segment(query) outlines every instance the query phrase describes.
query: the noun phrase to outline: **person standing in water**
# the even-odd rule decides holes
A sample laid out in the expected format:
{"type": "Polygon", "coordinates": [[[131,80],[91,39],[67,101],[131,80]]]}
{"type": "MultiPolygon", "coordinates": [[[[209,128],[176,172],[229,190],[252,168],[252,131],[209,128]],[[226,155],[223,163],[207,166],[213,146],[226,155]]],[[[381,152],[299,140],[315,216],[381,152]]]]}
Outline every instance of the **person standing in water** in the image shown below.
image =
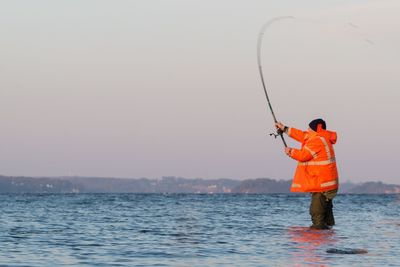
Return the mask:
{"type": "Polygon", "coordinates": [[[311,229],[328,229],[335,224],[332,200],[336,195],[339,187],[338,174],[333,146],[336,142],[337,138],[336,132],[326,130],[326,124],[324,120],[320,119],[315,119],[309,123],[309,127],[307,131],[303,131],[298,129],[286,126],[280,122],[276,123],[276,128],[285,133],[290,137],[301,143],[300,149],[286,147],[285,152],[287,155],[298,162],[297,168],[294,177],[291,187],[291,192],[304,192],[311,193],[310,213],[312,222],[311,229]]]}

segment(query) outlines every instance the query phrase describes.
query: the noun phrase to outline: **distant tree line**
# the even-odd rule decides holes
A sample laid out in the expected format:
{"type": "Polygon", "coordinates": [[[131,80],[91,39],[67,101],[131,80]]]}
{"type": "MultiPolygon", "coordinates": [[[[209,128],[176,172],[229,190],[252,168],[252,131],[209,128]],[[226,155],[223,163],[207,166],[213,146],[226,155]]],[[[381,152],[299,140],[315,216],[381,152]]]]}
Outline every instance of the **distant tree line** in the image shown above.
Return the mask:
{"type": "MultiPolygon", "coordinates": [[[[150,179],[146,178],[134,179],[110,178],[86,177],[18,177],[0,176],[0,193],[103,193],[187,193],[210,194],[221,194],[225,193],[244,194],[290,193],[291,180],[276,180],[267,178],[249,179],[240,181],[231,179],[190,179],[179,177],[163,177],[160,179],[150,179]]],[[[367,194],[393,194],[400,193],[400,185],[387,184],[380,182],[353,183],[347,182],[341,184],[340,193],[367,194]]]]}

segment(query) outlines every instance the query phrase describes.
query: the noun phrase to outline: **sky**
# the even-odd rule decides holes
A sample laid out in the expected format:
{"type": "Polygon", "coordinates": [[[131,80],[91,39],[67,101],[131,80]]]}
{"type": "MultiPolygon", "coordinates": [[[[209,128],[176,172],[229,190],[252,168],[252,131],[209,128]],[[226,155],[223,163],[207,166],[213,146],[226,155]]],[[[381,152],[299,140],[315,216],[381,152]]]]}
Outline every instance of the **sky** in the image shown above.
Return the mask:
{"type": "MultiPolygon", "coordinates": [[[[263,40],[262,59],[268,89],[277,118],[288,126],[306,129],[310,120],[321,117],[326,120],[328,128],[338,132],[338,142],[335,146],[340,177],[344,181],[380,181],[399,184],[398,166],[400,162],[400,128],[398,116],[400,112],[400,54],[398,50],[400,43],[400,2],[392,0],[348,1],[284,0],[280,1],[186,0],[144,0],[118,1],[88,0],[38,1],[0,1],[0,175],[65,176],[72,175],[131,178],[168,176],[245,179],[262,177],[291,179],[297,163],[284,155],[281,141],[268,136],[274,129],[258,73],[256,46],[260,28],[267,21],[279,16],[293,16],[297,19],[277,22],[267,29],[263,40]]],[[[298,143],[289,140],[289,146],[299,147],[298,143]]]]}

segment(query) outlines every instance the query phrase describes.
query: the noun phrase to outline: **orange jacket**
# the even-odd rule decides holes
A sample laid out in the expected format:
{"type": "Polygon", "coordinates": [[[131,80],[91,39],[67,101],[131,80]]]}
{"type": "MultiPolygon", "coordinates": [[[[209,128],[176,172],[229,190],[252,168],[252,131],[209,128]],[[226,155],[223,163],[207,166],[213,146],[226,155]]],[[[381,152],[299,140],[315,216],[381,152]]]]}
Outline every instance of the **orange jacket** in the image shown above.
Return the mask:
{"type": "Polygon", "coordinates": [[[337,139],[337,133],[321,129],[317,132],[310,130],[306,132],[293,128],[289,128],[287,134],[292,138],[302,143],[301,149],[292,149],[290,155],[294,159],[298,161],[298,164],[291,188],[291,192],[323,192],[331,190],[338,189],[338,175],[333,144],[335,144],[337,139]]]}

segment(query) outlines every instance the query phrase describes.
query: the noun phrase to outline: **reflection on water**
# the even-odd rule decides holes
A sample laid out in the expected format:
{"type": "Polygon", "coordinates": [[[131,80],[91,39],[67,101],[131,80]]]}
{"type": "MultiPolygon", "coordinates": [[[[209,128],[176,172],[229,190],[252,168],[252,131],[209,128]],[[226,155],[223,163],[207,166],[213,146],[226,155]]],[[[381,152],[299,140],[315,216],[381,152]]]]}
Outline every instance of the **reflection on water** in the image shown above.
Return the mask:
{"type": "Polygon", "coordinates": [[[333,230],[311,230],[307,227],[310,223],[308,208],[310,199],[308,195],[178,195],[90,194],[62,195],[0,195],[0,265],[39,266],[186,266],[353,266],[400,266],[398,254],[400,250],[400,216],[398,208],[398,196],[339,195],[335,200],[336,225],[333,230]],[[327,249],[353,248],[369,250],[367,255],[346,255],[328,254],[327,249]]]}
{"type": "Polygon", "coordinates": [[[301,266],[304,264],[312,263],[313,264],[318,264],[318,266],[325,266],[327,263],[327,258],[322,256],[325,255],[321,251],[335,244],[337,240],[334,238],[336,238],[334,230],[319,230],[311,229],[308,227],[288,227],[288,233],[293,244],[293,248],[294,248],[291,252],[292,261],[294,264],[294,266],[301,266]]]}

